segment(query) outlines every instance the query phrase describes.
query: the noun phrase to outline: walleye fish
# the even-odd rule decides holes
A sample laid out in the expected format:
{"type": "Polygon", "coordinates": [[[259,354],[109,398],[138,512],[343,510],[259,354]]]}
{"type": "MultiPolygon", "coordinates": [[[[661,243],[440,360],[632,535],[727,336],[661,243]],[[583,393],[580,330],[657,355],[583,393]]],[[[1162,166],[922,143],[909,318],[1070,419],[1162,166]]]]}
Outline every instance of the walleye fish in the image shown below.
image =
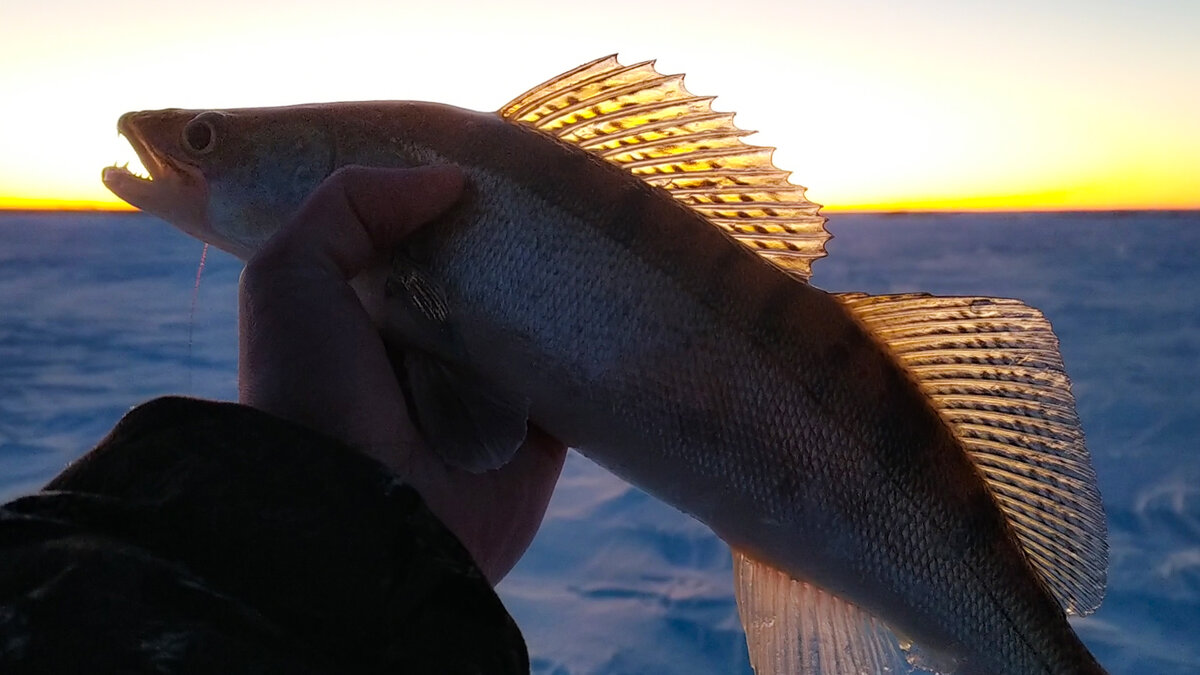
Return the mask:
{"type": "Polygon", "coordinates": [[[117,196],[245,260],[294,213],[305,196],[340,166],[457,165],[467,174],[467,195],[450,213],[407,239],[385,271],[388,293],[370,308],[387,343],[403,349],[401,373],[419,429],[447,462],[476,472],[503,465],[519,445],[527,419],[625,479],[706,523],[733,548],[737,604],[758,673],[878,673],[923,669],[990,675],[1104,673],[1065,619],[1098,607],[1104,591],[1107,557],[1105,518],[1055,336],[1042,314],[1018,301],[980,297],[830,295],[806,282],[828,236],[818,207],[771,162],[771,149],[746,144],[732,119],[648,62],[626,67],[610,56],[581,66],[528,91],[493,114],[407,101],[335,103],[259,109],[146,111],[126,114],[118,122],[150,176],[110,166],[102,179],[117,196]]]}

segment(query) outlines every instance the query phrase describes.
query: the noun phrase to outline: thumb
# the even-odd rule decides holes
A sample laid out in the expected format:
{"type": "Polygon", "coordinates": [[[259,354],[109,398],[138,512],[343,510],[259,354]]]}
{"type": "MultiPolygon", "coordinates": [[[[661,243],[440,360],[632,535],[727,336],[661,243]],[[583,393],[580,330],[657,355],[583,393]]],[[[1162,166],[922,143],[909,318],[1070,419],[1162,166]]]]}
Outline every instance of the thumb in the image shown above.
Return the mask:
{"type": "Polygon", "coordinates": [[[390,250],[415,229],[432,220],[445,211],[461,196],[464,180],[462,172],[451,164],[403,169],[371,168],[354,166],[341,169],[345,196],[378,249],[390,250]]]}
{"type": "Polygon", "coordinates": [[[337,271],[345,279],[349,279],[378,259],[379,252],[391,250],[407,235],[447,210],[462,194],[464,178],[458,167],[444,165],[413,168],[377,168],[349,166],[338,169],[307,198],[297,216],[263,248],[296,264],[310,264],[337,271]]]}

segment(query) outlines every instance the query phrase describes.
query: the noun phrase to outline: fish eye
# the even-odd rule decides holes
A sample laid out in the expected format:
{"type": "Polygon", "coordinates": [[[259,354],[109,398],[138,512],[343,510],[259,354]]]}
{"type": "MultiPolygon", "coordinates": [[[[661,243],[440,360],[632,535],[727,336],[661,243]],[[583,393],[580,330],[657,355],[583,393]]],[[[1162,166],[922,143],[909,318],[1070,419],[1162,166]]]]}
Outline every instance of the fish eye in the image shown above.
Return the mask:
{"type": "Polygon", "coordinates": [[[197,116],[186,124],[182,133],[182,141],[185,148],[190,151],[197,154],[205,154],[212,151],[215,146],[216,138],[216,129],[210,121],[197,116]]]}

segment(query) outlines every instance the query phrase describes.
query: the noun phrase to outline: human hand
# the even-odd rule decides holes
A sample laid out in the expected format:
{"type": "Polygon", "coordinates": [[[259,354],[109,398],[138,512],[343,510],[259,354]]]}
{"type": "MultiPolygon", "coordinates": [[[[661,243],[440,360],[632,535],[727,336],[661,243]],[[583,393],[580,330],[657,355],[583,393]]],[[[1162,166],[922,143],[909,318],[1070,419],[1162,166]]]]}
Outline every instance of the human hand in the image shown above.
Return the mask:
{"type": "Polygon", "coordinates": [[[512,460],[499,470],[473,474],[446,466],[425,444],[408,415],[404,396],[393,374],[382,339],[348,281],[368,269],[387,264],[387,254],[409,233],[444,212],[461,194],[463,177],[456,168],[378,169],[351,167],[337,171],[311,194],[297,215],[248,262],[240,283],[239,336],[239,401],[338,438],[382,462],[420,492],[432,511],[456,534],[491,582],[496,583],[516,564],[536,533],[565,458],[566,447],[534,427],[512,460]]]}

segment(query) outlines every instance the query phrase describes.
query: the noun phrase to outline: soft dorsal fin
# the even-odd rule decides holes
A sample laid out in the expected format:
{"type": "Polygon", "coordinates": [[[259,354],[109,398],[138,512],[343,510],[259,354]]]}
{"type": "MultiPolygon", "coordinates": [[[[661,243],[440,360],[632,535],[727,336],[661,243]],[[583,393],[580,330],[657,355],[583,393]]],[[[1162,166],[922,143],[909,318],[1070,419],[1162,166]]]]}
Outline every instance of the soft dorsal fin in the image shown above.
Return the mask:
{"type": "Polygon", "coordinates": [[[1031,562],[1054,595],[1069,613],[1084,615],[1095,609],[1104,596],[1107,564],[1106,523],[1094,472],[1085,444],[1069,382],[1051,326],[1040,312],[1016,300],[975,297],[938,297],[922,294],[875,296],[845,294],[837,297],[898,357],[964,445],[1014,529],[1031,562]]]}
{"type": "Polygon", "coordinates": [[[585,149],[665,190],[744,244],[803,280],[810,276],[812,261],[825,255],[824,244],[829,238],[818,205],[805,198],[805,188],[788,183],[789,173],[772,165],[772,148],[744,144],[740,139],[751,133],[735,127],[732,114],[712,111],[712,97],[695,97],[684,88],[682,75],[663,75],[654,69],[653,61],[623,67],[613,55],[583,65],[535,87],[502,107],[499,112],[505,118],[537,129],[585,149]]]}

